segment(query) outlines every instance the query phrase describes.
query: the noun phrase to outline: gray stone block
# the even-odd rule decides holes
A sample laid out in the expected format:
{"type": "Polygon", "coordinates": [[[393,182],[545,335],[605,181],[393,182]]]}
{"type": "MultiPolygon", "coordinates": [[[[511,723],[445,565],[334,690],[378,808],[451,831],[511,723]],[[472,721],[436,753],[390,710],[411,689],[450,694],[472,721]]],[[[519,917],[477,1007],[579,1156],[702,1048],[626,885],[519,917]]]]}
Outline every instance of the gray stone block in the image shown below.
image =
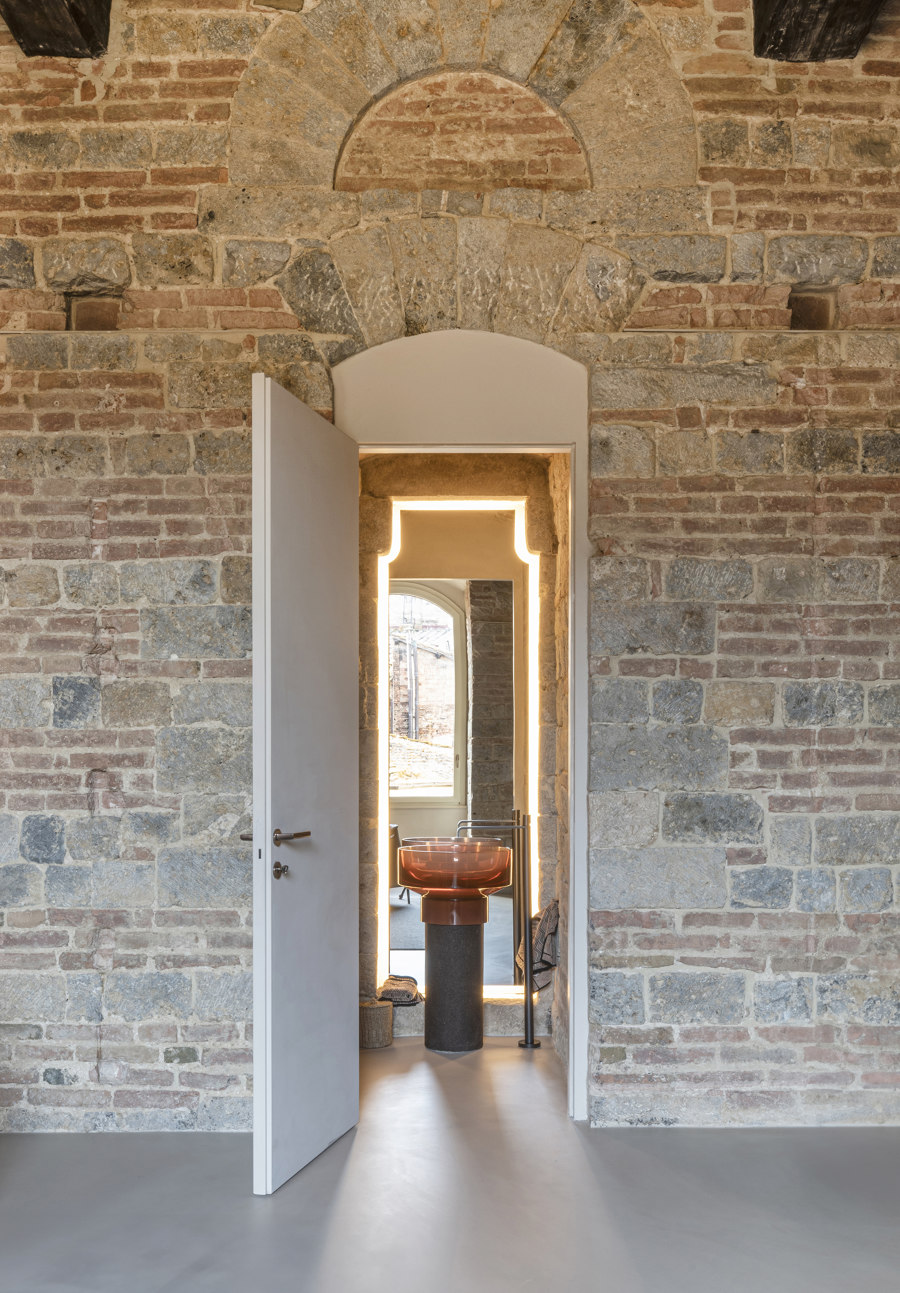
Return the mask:
{"type": "Polygon", "coordinates": [[[674,727],[630,728],[622,726],[593,725],[591,729],[590,790],[672,789],[677,790],[714,789],[726,783],[729,755],[727,743],[706,727],[674,727]]]}
{"type": "MultiPolygon", "coordinates": [[[[209,431],[197,434],[194,438],[194,471],[200,475],[249,475],[251,468],[251,445],[249,436],[243,433],[228,431],[217,433],[209,431]]],[[[241,403],[245,404],[247,400],[242,398],[241,403]]]]}
{"type": "Polygon", "coordinates": [[[731,279],[735,282],[761,282],[763,275],[763,262],[765,243],[765,236],[761,233],[740,233],[732,235],[731,243],[731,279]]]}
{"type": "Polygon", "coordinates": [[[59,581],[55,567],[30,563],[4,572],[8,602],[11,607],[47,607],[59,602],[59,581]]]}
{"type": "Polygon", "coordinates": [[[900,682],[884,686],[871,688],[868,694],[869,716],[870,723],[877,726],[900,726],[900,682]]]}
{"type": "Polygon", "coordinates": [[[858,470],[859,446],[855,432],[835,429],[809,428],[791,432],[785,439],[786,470],[792,474],[852,474],[858,470]]]}
{"type": "Polygon", "coordinates": [[[817,564],[813,558],[767,558],[759,563],[760,598],[765,602],[805,602],[815,599],[817,564]]]}
{"type": "Polygon", "coordinates": [[[590,474],[593,479],[638,478],[649,478],[655,474],[655,442],[652,433],[644,428],[626,425],[603,425],[592,427],[590,439],[590,474]]]}
{"type": "Polygon", "coordinates": [[[895,432],[880,434],[863,434],[862,439],[861,468],[864,474],[875,475],[896,475],[900,470],[900,436],[895,432]]]}
{"type": "Polygon", "coordinates": [[[861,722],[863,715],[863,688],[859,683],[827,680],[829,681],[791,682],[786,684],[783,695],[785,722],[786,726],[818,727],[848,726],[861,722]]]}
{"type": "Polygon", "coordinates": [[[747,432],[737,431],[726,431],[715,436],[716,463],[719,471],[731,475],[750,475],[779,474],[783,471],[784,444],[782,435],[751,430],[747,432]]]}
{"type": "Polygon", "coordinates": [[[645,560],[638,558],[605,556],[593,558],[590,564],[590,586],[592,602],[603,602],[641,601],[650,597],[649,565],[645,560]]]}
{"type": "Polygon", "coordinates": [[[662,827],[663,835],[666,839],[710,843],[756,843],[761,841],[764,815],[762,806],[748,794],[677,794],[667,796],[663,805],[662,827]]]}
{"type": "Polygon", "coordinates": [[[119,835],[120,823],[119,817],[99,816],[72,818],[67,822],[67,843],[69,854],[74,860],[93,862],[99,860],[117,859],[120,854],[119,835]]]}
{"type": "Polygon", "coordinates": [[[223,282],[228,285],[244,287],[263,283],[282,271],[290,256],[290,244],[286,242],[276,242],[253,239],[240,239],[227,241],[224,248],[223,271],[223,282]]]}
{"type": "Polygon", "coordinates": [[[698,681],[687,679],[662,679],[653,685],[652,716],[658,721],[669,723],[697,723],[700,718],[703,700],[703,687],[698,681]]]}
{"type": "Polygon", "coordinates": [[[804,868],[796,871],[796,893],[795,902],[798,910],[807,912],[824,913],[835,911],[837,902],[835,876],[832,871],[821,868],[804,868]]]}
{"type": "Polygon", "coordinates": [[[15,816],[5,813],[0,813],[0,864],[19,860],[19,821],[15,816]]]}
{"type": "Polygon", "coordinates": [[[625,606],[602,604],[593,607],[590,619],[590,648],[593,655],[616,655],[639,652],[656,655],[700,655],[712,652],[715,646],[716,613],[714,608],[693,603],[652,603],[643,605],[625,606]]]}
{"type": "Polygon", "coordinates": [[[247,608],[230,606],[203,606],[147,609],[140,612],[142,638],[141,653],[143,659],[180,659],[243,658],[250,654],[252,635],[250,613],[247,608]]]}
{"type": "MultiPolygon", "coordinates": [[[[105,128],[80,130],[81,156],[80,161],[83,168],[94,170],[108,169],[118,171],[128,168],[147,169],[152,159],[153,145],[150,133],[145,130],[105,128]]],[[[179,156],[178,161],[181,165],[191,164],[179,156]]]]}
{"type": "Polygon", "coordinates": [[[828,1017],[848,1022],[894,1026],[900,1025],[900,985],[895,974],[881,975],[862,972],[845,972],[832,975],[819,975],[816,981],[817,1011],[820,1017],[828,1017]]]}
{"type": "Polygon", "coordinates": [[[643,1024],[645,1016],[642,975],[592,970],[590,976],[590,1018],[596,1023],[609,1025],[616,1024],[643,1024]]]}
{"type": "Polygon", "coordinates": [[[0,238],[0,288],[9,289],[29,289],[35,286],[34,264],[33,251],[28,245],[15,238],[0,238]]]}
{"type": "Polygon", "coordinates": [[[0,728],[38,728],[48,726],[51,719],[51,683],[45,679],[35,679],[19,676],[0,679],[0,728]]]}
{"type": "Polygon", "coordinates": [[[130,605],[152,605],[206,604],[216,600],[216,565],[211,561],[166,560],[123,564],[119,572],[120,589],[122,601],[130,605]]]}
{"type": "Polygon", "coordinates": [[[175,696],[174,709],[174,723],[179,724],[190,724],[216,722],[233,727],[251,726],[252,721],[252,696],[250,683],[212,681],[186,684],[175,696]]]}
{"type": "Polygon", "coordinates": [[[594,677],[591,682],[590,707],[590,721],[597,723],[639,723],[648,721],[648,705],[647,684],[640,680],[594,677]]]}
{"type": "Polygon", "coordinates": [[[66,1002],[65,975],[48,972],[38,974],[23,972],[0,973],[0,1021],[5,1022],[21,1021],[27,1023],[49,1020],[58,1021],[63,1018],[66,1002]]]}
{"type": "Polygon", "coordinates": [[[184,793],[189,791],[239,793],[248,790],[251,779],[251,743],[249,731],[218,728],[170,728],[159,731],[157,742],[157,788],[162,792],[184,793]]]}
{"type": "MultiPolygon", "coordinates": [[[[124,441],[126,466],[128,474],[142,477],[160,475],[166,476],[186,474],[190,466],[190,440],[182,434],[171,434],[147,433],[127,436],[124,441]]],[[[142,563],[136,567],[138,571],[157,568],[157,563],[142,563]]]]}
{"type": "Polygon", "coordinates": [[[187,1018],[191,1012],[191,979],[189,975],[173,971],[113,971],[107,976],[105,998],[107,1015],[130,1021],[141,1021],[151,1018],[187,1018]]]}
{"type": "Polygon", "coordinates": [[[0,866],[0,910],[16,907],[38,907],[41,901],[41,870],[36,866],[18,863],[6,863],[0,866]]]}
{"type": "Polygon", "coordinates": [[[184,832],[187,837],[204,836],[217,840],[230,841],[236,845],[238,835],[242,832],[249,832],[252,828],[250,800],[247,795],[186,795],[183,800],[184,832]]]}
{"type": "Polygon", "coordinates": [[[45,900],[49,908],[90,908],[92,897],[92,870],[91,866],[67,865],[60,867],[52,867],[47,870],[45,881],[45,900]]]}
{"type": "Polygon", "coordinates": [[[221,1021],[249,1021],[252,1016],[252,974],[248,972],[230,973],[219,971],[198,971],[195,976],[194,1013],[199,1019],[221,1021]]]}
{"type": "Polygon", "coordinates": [[[145,809],[136,809],[124,812],[122,820],[122,835],[127,842],[153,848],[157,847],[161,844],[170,843],[178,839],[180,834],[180,819],[177,813],[145,809]]]}
{"type": "Polygon", "coordinates": [[[103,563],[84,563],[65,567],[63,573],[63,585],[66,598],[75,605],[97,607],[115,605],[119,600],[119,588],[117,571],[113,566],[103,563]]]}
{"type": "Polygon", "coordinates": [[[135,233],[131,239],[136,273],[140,283],[147,285],[172,284],[202,284],[212,282],[214,268],[213,254],[209,241],[201,235],[190,233],[135,233]]]}
{"type": "Polygon", "coordinates": [[[84,728],[98,725],[100,716],[100,683],[98,678],[93,676],[71,676],[59,675],[52,678],[53,718],[54,728],[73,729],[84,728]]]}
{"type": "Polygon", "coordinates": [[[66,849],[65,834],[65,820],[60,816],[53,814],[30,814],[23,819],[21,829],[20,850],[23,857],[30,861],[43,864],[58,864],[64,861],[66,849]]]}
{"type": "Polygon", "coordinates": [[[78,435],[61,435],[45,441],[45,475],[67,478],[76,477],[101,477],[107,474],[108,441],[105,437],[78,435]]]}
{"type": "Polygon", "coordinates": [[[604,849],[618,846],[639,847],[654,843],[657,837],[659,812],[658,797],[654,792],[628,792],[594,793],[589,795],[589,831],[591,846],[596,849],[604,849]]]}
{"type": "MultiPolygon", "coordinates": [[[[248,364],[236,362],[222,363],[172,363],[168,370],[169,399],[172,405],[180,409],[239,409],[248,407],[251,399],[251,371],[248,364]]],[[[194,437],[195,449],[194,469],[199,475],[208,472],[207,460],[197,447],[201,443],[208,445],[217,442],[230,445],[242,438],[239,433],[227,431],[218,434],[212,431],[200,433],[194,437]]],[[[220,466],[219,470],[230,470],[220,466]]]]}
{"type": "Polygon", "coordinates": [[[900,816],[893,814],[869,814],[861,813],[854,816],[822,815],[815,820],[815,859],[821,865],[858,865],[873,864],[896,865],[900,856],[900,816]]]}
{"type": "Polygon", "coordinates": [[[841,874],[841,903],[843,910],[851,912],[876,912],[884,910],[892,905],[894,898],[894,890],[891,870],[886,867],[860,867],[841,874]]]}
{"type": "Polygon", "coordinates": [[[649,980],[650,1021],[689,1024],[738,1024],[745,1018],[745,983],[743,975],[731,973],[693,972],[653,974],[649,980]]]}
{"type": "Polygon", "coordinates": [[[813,995],[813,979],[809,977],[796,978],[757,979],[754,986],[754,1013],[759,1022],[772,1023],[806,1022],[812,1018],[813,995]]]}
{"type": "Polygon", "coordinates": [[[76,371],[98,370],[113,371],[133,371],[136,365],[137,345],[133,338],[123,335],[114,335],[98,333],[84,333],[72,332],[70,339],[70,367],[76,371]]]}
{"type": "Polygon", "coordinates": [[[725,274],[727,240],[723,237],[707,235],[675,235],[620,237],[616,244],[628,254],[634,263],[654,279],[671,282],[719,282],[725,274]]]}
{"type": "Polygon", "coordinates": [[[873,246],[873,257],[871,273],[872,278],[889,279],[900,277],[900,237],[894,236],[888,236],[875,239],[873,246]]]}
{"type": "Polygon", "coordinates": [[[811,860],[812,838],[811,824],[808,818],[795,816],[771,816],[769,822],[769,835],[770,841],[768,853],[769,860],[775,864],[789,866],[807,866],[811,860]]]}
{"type": "Polygon", "coordinates": [[[309,332],[351,336],[362,342],[362,336],[347,294],[331,255],[323,250],[312,248],[302,251],[275,282],[287,303],[297,316],[303,329],[309,332]]]}
{"type": "Polygon", "coordinates": [[[751,596],[753,591],[753,578],[751,565],[743,559],[716,561],[685,557],[679,557],[672,562],[668,569],[666,577],[666,593],[670,597],[686,601],[737,601],[751,596]]]}
{"type": "Polygon", "coordinates": [[[868,257],[868,245],[862,238],[839,235],[786,235],[772,238],[768,245],[767,264],[767,277],[769,281],[811,285],[824,285],[858,282],[864,272],[868,257]]]}
{"type": "Polygon", "coordinates": [[[743,908],[781,909],[790,907],[793,893],[793,870],[767,865],[757,865],[745,868],[734,868],[730,869],[731,889],[731,902],[734,907],[743,908]]]}
{"type": "Polygon", "coordinates": [[[103,980],[100,973],[91,971],[66,974],[66,1021],[71,1022],[80,1022],[101,1023],[103,1018],[102,1000],[103,980]]]}
{"type": "Polygon", "coordinates": [[[172,705],[168,684],[161,682],[127,680],[107,683],[102,690],[102,710],[104,726],[114,728],[163,727],[171,721],[172,705]]]}
{"type": "Polygon", "coordinates": [[[196,1127],[197,1131],[222,1132],[252,1132],[253,1114],[252,1098],[246,1096],[238,1098],[225,1097],[211,1098],[200,1105],[196,1117],[196,1127]]]}
{"type": "Polygon", "coordinates": [[[121,291],[131,282],[131,271],[125,247],[120,241],[107,237],[79,238],[67,237],[46,239],[41,245],[42,270],[46,285],[51,291],[64,292],[73,291],[88,292],[121,291]]]}
{"type": "Polygon", "coordinates": [[[718,909],[726,904],[726,860],[724,848],[689,848],[659,846],[641,849],[591,849],[591,907],[612,910],[635,908],[696,909],[718,909]]]}
{"type": "Polygon", "coordinates": [[[591,378],[591,405],[597,409],[669,408],[699,404],[722,404],[755,407],[771,404],[776,400],[777,384],[765,366],[724,363],[693,367],[682,365],[661,367],[620,365],[594,367],[591,378]]]}
{"type": "Polygon", "coordinates": [[[877,601],[880,573],[878,560],[871,559],[847,558],[823,561],[818,571],[817,598],[823,601],[877,601]]]}
{"type": "Polygon", "coordinates": [[[97,861],[93,868],[92,906],[97,909],[120,909],[151,908],[155,905],[156,891],[156,874],[154,865],[119,861],[97,861]]]}
{"type": "Polygon", "coordinates": [[[222,602],[250,606],[252,602],[252,560],[249,556],[235,555],[223,557],[220,582],[222,602]]]}
{"type": "Polygon", "coordinates": [[[250,903],[252,891],[252,870],[250,850],[238,845],[203,848],[192,846],[171,847],[161,851],[158,861],[159,904],[164,907],[209,908],[246,907],[250,903]]]}

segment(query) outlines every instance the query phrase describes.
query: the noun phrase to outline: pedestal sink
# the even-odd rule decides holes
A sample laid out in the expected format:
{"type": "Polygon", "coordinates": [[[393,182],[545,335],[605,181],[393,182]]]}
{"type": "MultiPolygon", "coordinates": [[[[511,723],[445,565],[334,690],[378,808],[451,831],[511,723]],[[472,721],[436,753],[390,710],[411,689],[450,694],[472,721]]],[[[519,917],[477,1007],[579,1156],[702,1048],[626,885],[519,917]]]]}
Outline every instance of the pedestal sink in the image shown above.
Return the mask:
{"type": "Polygon", "coordinates": [[[500,840],[444,837],[405,839],[399,851],[398,868],[400,884],[422,895],[422,920],[426,925],[425,1046],[430,1049],[455,1052],[477,1049],[483,1045],[483,927],[488,918],[488,895],[510,884],[512,853],[500,840]]]}

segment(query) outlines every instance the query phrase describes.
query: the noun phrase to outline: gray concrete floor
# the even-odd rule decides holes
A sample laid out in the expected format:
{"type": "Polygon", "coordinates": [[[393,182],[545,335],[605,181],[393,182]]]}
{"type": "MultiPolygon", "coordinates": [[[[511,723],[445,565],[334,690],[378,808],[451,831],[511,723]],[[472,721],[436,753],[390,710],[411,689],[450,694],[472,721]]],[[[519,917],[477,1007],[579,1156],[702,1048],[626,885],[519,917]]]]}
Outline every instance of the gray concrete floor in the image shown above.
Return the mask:
{"type": "Polygon", "coordinates": [[[549,1049],[524,1055],[513,1040],[491,1038],[483,1052],[455,1057],[426,1053],[419,1038],[363,1055],[362,1123],[268,1200],[250,1196],[250,1138],[218,1135],[11,1136],[0,1139],[0,1287],[7,1293],[282,1293],[498,1293],[509,1290],[597,1293],[873,1293],[900,1288],[900,1129],[705,1131],[646,1129],[593,1132],[567,1122],[561,1069],[549,1049]]]}

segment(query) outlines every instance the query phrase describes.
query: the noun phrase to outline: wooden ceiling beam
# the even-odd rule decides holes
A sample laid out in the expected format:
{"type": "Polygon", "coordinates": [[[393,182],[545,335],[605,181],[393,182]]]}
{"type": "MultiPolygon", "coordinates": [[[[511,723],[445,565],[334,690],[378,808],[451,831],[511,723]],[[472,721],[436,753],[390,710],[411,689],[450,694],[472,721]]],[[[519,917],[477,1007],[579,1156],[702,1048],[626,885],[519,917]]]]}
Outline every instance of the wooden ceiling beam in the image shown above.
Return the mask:
{"type": "Polygon", "coordinates": [[[753,0],[754,18],[754,50],[757,56],[781,61],[808,62],[854,58],[885,0],[753,0]]]}
{"type": "Polygon", "coordinates": [[[106,52],[109,33],[111,0],[0,0],[0,13],[25,55],[79,58],[97,58],[106,52]]]}

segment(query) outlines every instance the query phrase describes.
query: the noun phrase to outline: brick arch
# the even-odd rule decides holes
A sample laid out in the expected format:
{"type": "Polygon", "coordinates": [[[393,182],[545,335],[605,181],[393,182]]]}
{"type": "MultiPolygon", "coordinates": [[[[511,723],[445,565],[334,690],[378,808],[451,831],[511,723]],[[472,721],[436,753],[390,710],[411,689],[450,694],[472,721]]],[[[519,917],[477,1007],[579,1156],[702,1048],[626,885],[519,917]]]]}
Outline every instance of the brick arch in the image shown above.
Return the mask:
{"type": "Polygon", "coordinates": [[[405,190],[450,189],[483,191],[511,187],[576,190],[590,187],[590,175],[584,149],[565,117],[528,87],[489,71],[448,71],[432,73],[396,87],[366,110],[345,139],[335,171],[334,189],[356,191],[381,188],[405,190]]]}
{"type": "Polygon", "coordinates": [[[229,164],[232,183],[332,188],[342,145],[377,102],[387,103],[390,89],[417,78],[482,71],[524,87],[572,127],[583,144],[594,189],[636,189],[693,184],[696,180],[696,143],[693,116],[687,95],[655,31],[632,0],[619,0],[601,13],[577,0],[534,7],[524,18],[517,5],[493,5],[480,21],[472,21],[472,0],[449,0],[438,7],[422,6],[421,22],[406,22],[402,0],[362,7],[349,0],[323,0],[308,12],[283,14],[262,38],[235,94],[230,125],[229,164]]]}

